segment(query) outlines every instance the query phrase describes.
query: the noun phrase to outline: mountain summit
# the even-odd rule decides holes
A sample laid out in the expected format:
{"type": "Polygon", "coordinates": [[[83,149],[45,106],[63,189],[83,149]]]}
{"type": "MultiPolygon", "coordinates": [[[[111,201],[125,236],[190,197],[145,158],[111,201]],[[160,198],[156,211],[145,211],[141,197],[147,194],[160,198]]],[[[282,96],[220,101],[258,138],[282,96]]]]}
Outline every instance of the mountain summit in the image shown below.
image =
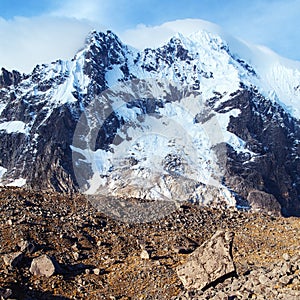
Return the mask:
{"type": "Polygon", "coordinates": [[[59,60],[49,64],[37,65],[31,74],[22,74],[2,69],[0,76],[0,178],[2,185],[23,185],[36,189],[54,189],[65,193],[81,192],[87,194],[121,199],[126,198],[152,200],[181,201],[186,200],[207,205],[220,204],[247,207],[288,215],[300,216],[299,144],[300,76],[300,64],[282,58],[264,48],[251,46],[236,40],[225,40],[223,35],[202,28],[189,36],[178,34],[160,48],[139,50],[126,45],[112,32],[90,32],[85,45],[70,61],[59,60]]]}

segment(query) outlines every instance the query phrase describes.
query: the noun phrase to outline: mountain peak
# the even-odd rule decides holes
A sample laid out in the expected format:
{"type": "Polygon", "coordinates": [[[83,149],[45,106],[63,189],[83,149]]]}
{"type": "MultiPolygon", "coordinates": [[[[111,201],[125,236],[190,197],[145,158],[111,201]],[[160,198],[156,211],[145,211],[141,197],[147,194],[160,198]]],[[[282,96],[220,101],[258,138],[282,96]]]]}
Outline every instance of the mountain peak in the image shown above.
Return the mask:
{"type": "Polygon", "coordinates": [[[299,135],[297,122],[288,113],[300,105],[294,102],[299,91],[300,73],[293,72],[286,66],[277,64],[275,68],[256,68],[264,58],[259,51],[216,31],[200,27],[191,34],[180,32],[160,48],[146,49],[142,51],[130,49],[111,31],[101,32],[91,31],[86,40],[85,46],[73,59],[36,67],[32,73],[15,85],[11,73],[3,69],[0,78],[9,88],[0,86],[0,137],[3,142],[0,151],[0,169],[3,182],[26,182],[30,186],[42,188],[54,188],[61,191],[75,191],[86,188],[83,192],[98,190],[117,198],[128,197],[150,199],[183,199],[204,204],[224,201],[230,205],[240,204],[259,205],[278,200],[286,214],[290,214],[295,210],[300,216],[300,205],[297,201],[299,192],[297,149],[299,135]],[[259,195],[259,203],[254,203],[254,195],[259,195]],[[272,97],[268,97],[270,90],[274,93],[272,97]]]}
{"type": "Polygon", "coordinates": [[[122,43],[118,36],[110,30],[108,30],[105,32],[94,30],[92,30],[88,35],[85,42],[85,45],[89,46],[94,45],[100,46],[101,44],[110,42],[111,43],[115,42],[119,44],[123,44],[122,43]]]}
{"type": "Polygon", "coordinates": [[[17,71],[13,70],[12,72],[9,71],[4,68],[1,68],[0,75],[0,88],[18,84],[21,80],[22,79],[22,75],[17,71]]]}

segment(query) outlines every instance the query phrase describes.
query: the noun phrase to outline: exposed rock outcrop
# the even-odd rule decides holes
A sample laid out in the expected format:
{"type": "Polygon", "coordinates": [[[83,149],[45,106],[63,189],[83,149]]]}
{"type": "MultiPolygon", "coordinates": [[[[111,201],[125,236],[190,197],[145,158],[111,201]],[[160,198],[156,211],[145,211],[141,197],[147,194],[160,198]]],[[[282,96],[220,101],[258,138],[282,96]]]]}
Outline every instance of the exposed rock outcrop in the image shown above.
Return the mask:
{"type": "Polygon", "coordinates": [[[260,211],[268,212],[274,215],[280,215],[281,209],[280,205],[276,199],[272,194],[270,194],[260,191],[254,190],[256,191],[250,191],[248,195],[247,200],[252,209],[260,211]]]}

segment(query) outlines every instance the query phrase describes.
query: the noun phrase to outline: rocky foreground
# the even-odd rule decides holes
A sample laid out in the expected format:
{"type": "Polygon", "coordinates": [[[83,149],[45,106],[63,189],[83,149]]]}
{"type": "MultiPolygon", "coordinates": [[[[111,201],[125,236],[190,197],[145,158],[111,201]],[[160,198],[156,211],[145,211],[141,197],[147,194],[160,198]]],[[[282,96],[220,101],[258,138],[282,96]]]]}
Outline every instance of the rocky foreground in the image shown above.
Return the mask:
{"type": "Polygon", "coordinates": [[[0,188],[0,299],[194,299],[300,299],[300,242],[298,236],[300,228],[300,219],[276,217],[265,214],[245,212],[229,209],[204,208],[184,203],[178,209],[162,219],[148,223],[123,223],[110,218],[99,212],[82,197],[68,197],[48,192],[34,192],[16,188],[0,188]]]}

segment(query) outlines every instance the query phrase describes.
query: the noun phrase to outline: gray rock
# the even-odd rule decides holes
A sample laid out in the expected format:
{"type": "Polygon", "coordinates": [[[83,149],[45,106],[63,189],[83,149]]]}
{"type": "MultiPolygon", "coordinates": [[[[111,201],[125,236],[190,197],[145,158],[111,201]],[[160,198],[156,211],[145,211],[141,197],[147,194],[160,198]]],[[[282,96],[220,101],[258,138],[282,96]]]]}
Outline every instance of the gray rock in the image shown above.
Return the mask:
{"type": "Polygon", "coordinates": [[[289,275],[291,272],[292,267],[291,263],[287,262],[286,262],[282,265],[281,270],[282,271],[281,274],[284,275],[289,275]]]}
{"type": "Polygon", "coordinates": [[[220,291],[216,294],[215,299],[218,300],[222,300],[228,298],[226,293],[222,291],[220,291]]]}
{"type": "Polygon", "coordinates": [[[266,299],[270,300],[268,299],[277,299],[278,293],[278,291],[273,287],[275,286],[270,286],[272,287],[265,287],[263,291],[264,291],[263,294],[266,298],[266,299]]]}
{"type": "Polygon", "coordinates": [[[209,285],[214,283],[219,279],[227,275],[234,274],[235,272],[235,267],[232,259],[231,252],[233,237],[233,233],[218,231],[211,239],[205,242],[189,256],[185,263],[177,268],[177,273],[186,289],[194,289],[199,290],[203,289],[209,285]]]}
{"type": "Polygon", "coordinates": [[[39,276],[44,276],[48,277],[52,276],[55,272],[56,270],[55,265],[53,261],[50,257],[46,255],[43,255],[36,258],[34,258],[31,264],[30,271],[32,275],[39,276]]]}
{"type": "Polygon", "coordinates": [[[254,285],[250,277],[249,277],[248,281],[246,281],[242,288],[248,291],[251,291],[254,285]]]}
{"type": "Polygon", "coordinates": [[[280,215],[281,210],[281,206],[280,205],[274,196],[274,195],[263,192],[264,191],[252,190],[254,191],[250,191],[249,196],[248,194],[247,200],[251,206],[254,210],[269,212],[275,215],[280,215]]]}
{"type": "Polygon", "coordinates": [[[271,284],[271,280],[266,276],[263,274],[258,277],[259,282],[263,285],[269,285],[271,284]]]}
{"type": "Polygon", "coordinates": [[[271,269],[273,270],[269,273],[269,276],[275,278],[280,274],[281,270],[279,266],[275,266],[271,269]]]}
{"type": "Polygon", "coordinates": [[[291,257],[290,261],[294,263],[296,263],[300,261],[300,256],[298,255],[294,255],[296,256],[291,257]]]}
{"type": "Polygon", "coordinates": [[[99,275],[100,273],[100,269],[99,268],[95,268],[94,270],[93,268],[93,272],[95,275],[99,275]]]}
{"type": "Polygon", "coordinates": [[[231,285],[231,291],[238,291],[240,288],[241,287],[241,283],[238,279],[234,279],[231,285]]]}
{"type": "Polygon", "coordinates": [[[290,259],[290,257],[288,253],[284,253],[283,256],[282,256],[285,261],[289,261],[290,259]]]}
{"type": "Polygon", "coordinates": [[[34,243],[30,242],[26,240],[21,240],[18,244],[18,245],[20,248],[21,252],[25,252],[32,253],[34,252],[36,247],[35,247],[34,243]]]}
{"type": "Polygon", "coordinates": [[[296,278],[293,278],[292,283],[295,285],[300,285],[300,279],[298,277],[294,277],[296,278]]]}
{"type": "Polygon", "coordinates": [[[12,294],[12,290],[8,288],[6,289],[0,289],[0,295],[1,299],[8,299],[8,296],[9,298],[12,294]]]}
{"type": "Polygon", "coordinates": [[[78,252],[72,252],[72,256],[73,255],[75,261],[77,261],[79,259],[80,255],[78,252]]]}
{"type": "Polygon", "coordinates": [[[282,277],[279,279],[279,282],[283,284],[284,285],[286,285],[290,283],[292,279],[291,276],[288,276],[286,275],[282,277]]]}
{"type": "Polygon", "coordinates": [[[142,250],[142,251],[140,255],[141,258],[144,259],[150,259],[150,255],[148,251],[146,250],[142,250]]]}
{"type": "Polygon", "coordinates": [[[5,264],[6,265],[10,267],[15,267],[20,263],[23,258],[23,253],[21,252],[13,252],[15,253],[11,253],[5,254],[3,256],[3,260],[5,264]]]}

